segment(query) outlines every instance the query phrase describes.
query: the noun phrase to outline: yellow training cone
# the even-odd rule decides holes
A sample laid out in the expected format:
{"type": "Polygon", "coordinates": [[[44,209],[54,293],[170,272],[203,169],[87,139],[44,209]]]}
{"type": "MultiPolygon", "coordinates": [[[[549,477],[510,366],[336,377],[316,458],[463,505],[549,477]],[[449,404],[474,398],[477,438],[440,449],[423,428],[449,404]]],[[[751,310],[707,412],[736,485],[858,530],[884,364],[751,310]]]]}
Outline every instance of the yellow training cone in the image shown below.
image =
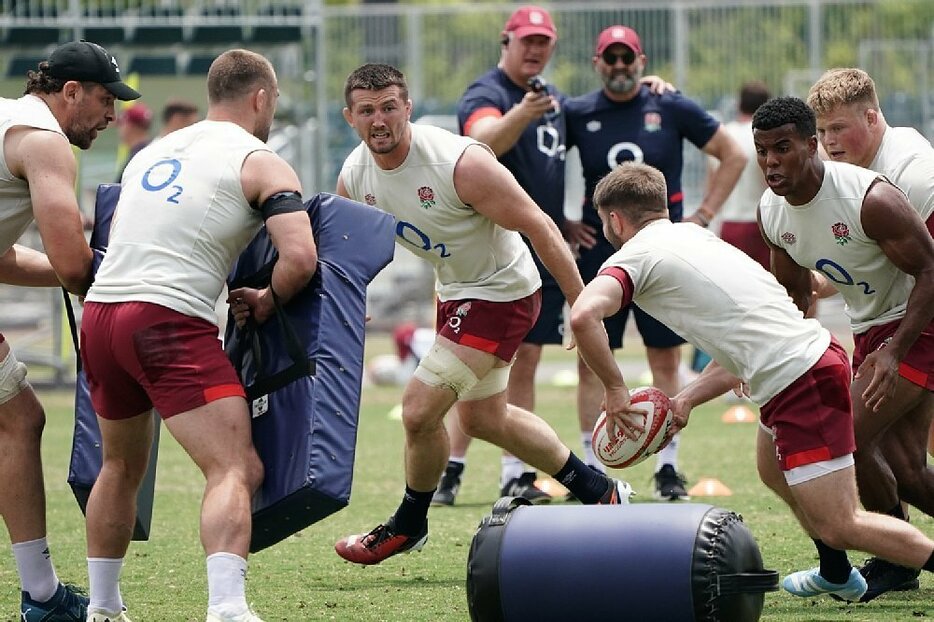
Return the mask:
{"type": "Polygon", "coordinates": [[[721,418],[724,423],[750,423],[756,421],[756,416],[754,412],[745,406],[741,405],[737,405],[731,407],[725,411],[721,418]]]}
{"type": "Polygon", "coordinates": [[[538,488],[553,497],[564,497],[569,493],[568,489],[556,480],[550,477],[545,476],[537,479],[534,484],[538,488]]]}
{"type": "Polygon", "coordinates": [[[397,404],[388,411],[387,417],[392,420],[400,420],[401,422],[402,416],[402,410],[403,412],[402,404],[397,404]]]}
{"type": "Polygon", "coordinates": [[[703,478],[687,492],[693,497],[732,496],[732,491],[717,479],[713,478],[703,478]]]}

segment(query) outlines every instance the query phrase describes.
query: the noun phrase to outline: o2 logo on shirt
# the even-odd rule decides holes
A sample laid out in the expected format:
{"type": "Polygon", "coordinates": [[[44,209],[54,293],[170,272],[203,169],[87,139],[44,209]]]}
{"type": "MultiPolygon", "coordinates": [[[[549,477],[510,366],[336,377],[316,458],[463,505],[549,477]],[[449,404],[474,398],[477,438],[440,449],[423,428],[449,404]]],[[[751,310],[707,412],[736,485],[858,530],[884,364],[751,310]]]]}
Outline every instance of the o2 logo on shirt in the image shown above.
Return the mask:
{"type": "Polygon", "coordinates": [[[178,197],[182,194],[184,188],[180,185],[171,185],[177,178],[181,170],[181,162],[174,158],[159,161],[152,165],[142,176],[141,184],[144,189],[150,192],[158,192],[170,187],[169,196],[165,197],[167,202],[179,205],[178,197]]]}
{"type": "Polygon", "coordinates": [[[611,146],[607,153],[607,165],[610,170],[614,169],[624,161],[633,161],[637,163],[644,163],[644,153],[638,145],[632,142],[621,142],[611,146]]]}
{"type": "Polygon", "coordinates": [[[566,156],[566,146],[561,142],[561,138],[558,130],[549,123],[538,125],[536,129],[537,135],[537,149],[549,157],[556,157],[560,160],[564,160],[566,156]]]}
{"type": "Polygon", "coordinates": [[[847,286],[856,286],[860,287],[864,295],[871,295],[877,292],[867,281],[856,281],[844,267],[830,259],[819,259],[815,264],[815,269],[822,273],[835,283],[847,286]]]}
{"type": "Polygon", "coordinates": [[[444,243],[434,243],[427,234],[420,229],[414,224],[409,222],[400,220],[396,226],[396,235],[407,243],[428,253],[436,254],[441,258],[447,258],[452,256],[444,243]]]}

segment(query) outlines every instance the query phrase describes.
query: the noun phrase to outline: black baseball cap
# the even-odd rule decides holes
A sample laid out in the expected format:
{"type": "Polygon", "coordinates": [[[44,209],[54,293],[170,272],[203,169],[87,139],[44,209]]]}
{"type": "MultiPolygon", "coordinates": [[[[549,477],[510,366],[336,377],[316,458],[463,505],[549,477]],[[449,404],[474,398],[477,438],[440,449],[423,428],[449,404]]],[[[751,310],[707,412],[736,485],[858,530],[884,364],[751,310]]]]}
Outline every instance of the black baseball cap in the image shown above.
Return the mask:
{"type": "Polygon", "coordinates": [[[140,94],[121,80],[120,72],[116,59],[99,45],[88,41],[81,40],[64,44],[53,50],[48,60],[50,75],[54,78],[66,80],[86,81],[99,83],[119,100],[127,101],[141,98],[140,94]]]}

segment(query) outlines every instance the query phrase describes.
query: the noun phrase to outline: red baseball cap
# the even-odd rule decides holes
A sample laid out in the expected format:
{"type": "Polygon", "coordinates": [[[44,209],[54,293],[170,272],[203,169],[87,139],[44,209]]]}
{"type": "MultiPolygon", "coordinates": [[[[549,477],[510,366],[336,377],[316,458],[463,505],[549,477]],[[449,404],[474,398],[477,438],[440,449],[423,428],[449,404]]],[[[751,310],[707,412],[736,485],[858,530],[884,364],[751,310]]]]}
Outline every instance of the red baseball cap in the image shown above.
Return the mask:
{"type": "Polygon", "coordinates": [[[502,34],[512,34],[518,39],[534,35],[543,35],[556,40],[557,32],[549,12],[540,7],[532,5],[525,5],[516,9],[507,21],[502,34]]]}
{"type": "Polygon", "coordinates": [[[615,44],[622,44],[633,50],[637,55],[642,53],[641,43],[638,35],[635,30],[626,26],[618,25],[614,25],[603,30],[597,38],[595,54],[600,55],[609,46],[615,44]]]}
{"type": "Polygon", "coordinates": [[[146,129],[150,127],[153,117],[153,112],[149,107],[142,103],[138,102],[123,110],[120,116],[120,123],[134,125],[146,129]]]}

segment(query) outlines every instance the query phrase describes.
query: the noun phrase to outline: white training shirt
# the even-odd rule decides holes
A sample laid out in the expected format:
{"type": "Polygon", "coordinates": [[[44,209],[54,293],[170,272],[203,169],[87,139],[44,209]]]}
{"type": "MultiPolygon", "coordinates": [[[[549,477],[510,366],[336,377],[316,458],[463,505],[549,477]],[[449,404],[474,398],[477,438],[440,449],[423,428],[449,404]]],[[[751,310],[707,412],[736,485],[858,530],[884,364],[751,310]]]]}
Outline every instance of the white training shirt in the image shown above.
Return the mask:
{"type": "Polygon", "coordinates": [[[18,99],[0,98],[0,255],[10,249],[32,222],[34,218],[29,188],[26,180],[13,176],[5,159],[5,139],[7,131],[12,127],[25,126],[51,131],[65,136],[58,122],[45,102],[40,98],[33,95],[26,95],[18,99]]]}
{"type": "Polygon", "coordinates": [[[252,152],[269,149],[264,143],[234,123],[205,120],[174,132],[144,148],[129,163],[123,175],[123,187],[114,218],[107,252],[87,297],[89,301],[108,303],[134,301],[154,303],[217,324],[215,304],[234,260],[257,233],[263,221],[261,212],[248,204],[241,187],[241,171],[244,160],[252,152]]]}
{"type": "Polygon", "coordinates": [[[535,292],[542,284],[530,252],[518,233],[503,228],[461,201],[454,187],[454,168],[466,149],[474,145],[488,149],[484,144],[437,127],[409,123],[412,136],[409,152],[401,166],[391,170],[383,170],[376,163],[367,146],[362,142],[346,159],[339,177],[351,198],[377,207],[396,217],[396,241],[403,247],[430,262],[434,266],[438,298],[443,301],[475,298],[495,302],[506,302],[521,299],[535,292]]]}
{"type": "Polygon", "coordinates": [[[830,342],[830,334],[817,320],[804,318],[785,290],[768,271],[741,251],[723,241],[711,232],[691,223],[675,223],[662,219],[648,224],[606,261],[602,268],[617,267],[626,271],[633,283],[633,301],[646,312],[708,354],[722,366],[749,384],[752,400],[759,404],[765,403],[810,369],[826,350],[830,342]]]}
{"type": "Polygon", "coordinates": [[[867,191],[880,174],[873,171],[844,163],[824,162],[824,176],[820,189],[812,200],[804,205],[794,207],[768,189],[763,195],[760,208],[764,233],[773,245],[785,249],[795,262],[804,267],[817,270],[827,276],[844,298],[853,333],[859,334],[874,326],[894,321],[904,316],[908,297],[914,285],[914,278],[899,270],[886,256],[876,242],[867,236],[861,226],[861,209],[867,191]]]}
{"type": "Polygon", "coordinates": [[[927,140],[913,128],[901,127],[888,127],[884,133],[882,141],[874,159],[868,168],[884,175],[904,192],[912,205],[918,212],[923,220],[927,220],[934,212],[934,149],[927,140]]]}
{"type": "Polygon", "coordinates": [[[747,121],[732,121],[723,126],[727,133],[739,143],[743,153],[747,158],[746,164],[736,184],[720,210],[719,216],[723,222],[734,222],[755,223],[757,219],[756,212],[759,200],[766,186],[763,173],[758,165],[751,120],[747,121]]]}

